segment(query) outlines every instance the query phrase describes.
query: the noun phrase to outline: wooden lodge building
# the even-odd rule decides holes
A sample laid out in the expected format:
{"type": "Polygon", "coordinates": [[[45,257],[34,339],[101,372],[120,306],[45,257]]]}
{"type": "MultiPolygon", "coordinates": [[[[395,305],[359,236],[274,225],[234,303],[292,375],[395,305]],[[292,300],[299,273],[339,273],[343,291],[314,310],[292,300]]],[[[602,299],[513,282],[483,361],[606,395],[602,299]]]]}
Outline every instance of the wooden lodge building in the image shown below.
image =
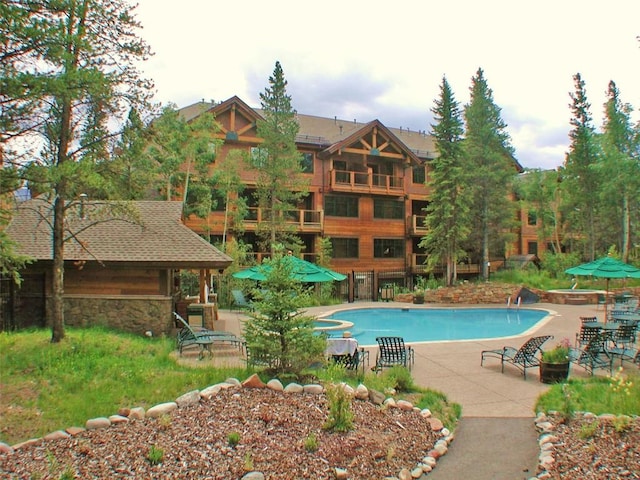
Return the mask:
{"type": "MultiPolygon", "coordinates": [[[[425,253],[417,246],[426,232],[423,209],[427,206],[429,192],[425,183],[431,172],[430,161],[437,156],[433,138],[425,132],[387,127],[377,120],[366,123],[298,114],[299,131],[296,142],[303,159],[304,174],[309,180],[309,194],[290,217],[298,235],[304,244],[303,254],[310,262],[316,258],[318,239],[329,236],[332,246],[331,266],[334,270],[364,278],[366,272],[377,272],[372,281],[379,284],[424,274],[425,253]]],[[[249,153],[262,143],[257,134],[256,123],[261,117],[261,111],[250,107],[236,96],[218,104],[200,102],[179,110],[187,122],[202,114],[213,114],[221,129],[217,137],[224,142],[217,158],[222,158],[235,148],[249,153]]],[[[241,177],[246,186],[243,194],[249,206],[249,214],[244,223],[241,236],[245,243],[256,245],[255,233],[262,214],[251,194],[255,191],[255,172],[248,167],[241,169],[241,177]]],[[[216,209],[207,220],[192,217],[186,220],[188,227],[203,235],[208,231],[213,242],[222,239],[225,205],[221,198],[216,209]]],[[[528,228],[526,238],[521,234],[509,251],[508,255],[535,253],[527,250],[536,240],[536,229],[528,228]]],[[[459,274],[478,273],[479,265],[459,265],[459,274]]],[[[522,168],[514,158],[514,172],[522,172],[522,168]]],[[[234,236],[233,226],[229,226],[227,237],[234,236]]]]}
{"type": "MultiPolygon", "coordinates": [[[[64,243],[64,324],[71,326],[102,325],[137,334],[174,335],[174,321],[172,312],[176,310],[179,297],[178,271],[183,269],[200,271],[201,302],[205,302],[204,285],[210,273],[222,271],[232,263],[232,259],[185,226],[182,220],[183,202],[171,201],[140,201],[118,202],[116,207],[107,205],[112,202],[86,200],[70,205],[66,218],[65,233],[73,238],[64,243]]],[[[6,231],[17,247],[17,253],[31,257],[32,261],[21,270],[22,284],[17,287],[11,278],[0,278],[0,330],[46,326],[46,314],[52,295],[52,257],[51,204],[43,199],[37,198],[20,202],[6,231]]]]}

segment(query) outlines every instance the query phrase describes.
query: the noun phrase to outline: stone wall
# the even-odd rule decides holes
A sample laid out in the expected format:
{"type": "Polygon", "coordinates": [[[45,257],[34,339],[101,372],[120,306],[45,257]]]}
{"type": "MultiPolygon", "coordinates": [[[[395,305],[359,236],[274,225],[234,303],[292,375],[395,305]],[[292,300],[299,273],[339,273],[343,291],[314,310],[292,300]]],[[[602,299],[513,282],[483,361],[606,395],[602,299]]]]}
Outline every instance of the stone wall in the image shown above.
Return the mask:
{"type": "MultiPolygon", "coordinates": [[[[458,304],[507,304],[508,299],[513,303],[517,302],[521,289],[525,288],[539,297],[541,303],[554,303],[555,297],[547,291],[517,285],[488,282],[489,283],[475,283],[463,284],[452,287],[444,287],[432,290],[425,291],[425,303],[458,304]]],[[[640,287],[629,287],[612,289],[609,291],[613,294],[625,292],[630,292],[636,296],[640,296],[640,287]]],[[[411,303],[413,300],[413,293],[395,295],[395,301],[411,303]]],[[[597,303],[597,295],[593,297],[593,303],[597,303]]]]}
{"type": "Polygon", "coordinates": [[[164,334],[173,335],[174,329],[174,323],[172,317],[172,298],[153,296],[105,296],[95,297],[65,296],[64,303],[65,324],[71,326],[89,326],[100,325],[130,333],[143,335],[150,330],[155,337],[164,334]]]}

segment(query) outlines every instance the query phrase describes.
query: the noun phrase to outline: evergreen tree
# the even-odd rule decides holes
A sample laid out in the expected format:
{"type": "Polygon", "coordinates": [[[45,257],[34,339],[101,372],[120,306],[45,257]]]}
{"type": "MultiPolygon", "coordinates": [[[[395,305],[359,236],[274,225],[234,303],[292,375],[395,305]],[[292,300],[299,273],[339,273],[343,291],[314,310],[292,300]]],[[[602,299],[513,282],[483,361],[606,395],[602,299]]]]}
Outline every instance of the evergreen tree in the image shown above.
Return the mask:
{"type": "Polygon", "coordinates": [[[427,183],[431,187],[430,200],[425,221],[428,231],[427,235],[421,239],[419,246],[425,248],[429,254],[428,261],[430,267],[437,263],[444,262],[446,266],[445,283],[448,287],[456,281],[456,266],[459,257],[464,254],[459,245],[467,237],[470,228],[469,207],[470,200],[464,161],[464,153],[462,145],[463,123],[461,111],[447,80],[444,76],[440,88],[440,98],[435,100],[435,106],[432,110],[436,123],[431,125],[438,156],[432,163],[433,170],[427,183]]]}
{"type": "Polygon", "coordinates": [[[477,234],[470,236],[470,246],[481,245],[481,250],[478,255],[482,264],[482,278],[488,281],[489,273],[490,249],[496,249],[503,255],[505,245],[510,238],[510,230],[514,224],[514,204],[510,198],[512,180],[515,175],[513,163],[513,149],[510,143],[510,138],[506,130],[507,126],[501,117],[501,109],[494,103],[492,91],[488,86],[482,69],[478,69],[477,73],[472,79],[470,103],[465,106],[466,136],[465,147],[467,163],[466,167],[471,176],[469,184],[473,186],[473,203],[470,211],[472,219],[472,231],[477,234]]]}
{"type": "Polygon", "coordinates": [[[147,144],[148,130],[136,109],[131,109],[121,135],[107,161],[100,161],[97,166],[101,176],[109,178],[113,181],[108,185],[109,191],[104,194],[110,198],[129,200],[141,200],[154,196],[151,189],[156,180],[156,171],[155,164],[145,152],[147,144]]]}
{"type": "Polygon", "coordinates": [[[308,183],[302,176],[302,155],[297,151],[296,138],[299,128],[291,102],[291,98],[286,92],[287,84],[280,63],[276,62],[273,74],[269,79],[269,85],[260,96],[263,119],[257,122],[257,134],[264,140],[251,159],[253,168],[257,169],[256,197],[263,214],[257,233],[264,249],[273,253],[274,246],[280,243],[292,246],[298,242],[291,228],[287,225],[288,215],[298,207],[298,203],[307,193],[308,183]]]}
{"type": "Polygon", "coordinates": [[[277,244],[274,248],[274,256],[263,263],[269,267],[265,270],[266,280],[262,281],[259,289],[253,291],[255,311],[251,312],[245,324],[244,334],[249,352],[255,358],[268,359],[273,374],[286,374],[297,375],[305,368],[322,357],[326,343],[324,339],[314,333],[314,317],[305,315],[300,309],[308,302],[308,293],[304,289],[302,283],[293,277],[293,263],[289,261],[289,255],[283,255],[283,247],[277,244]]]}
{"type": "Polygon", "coordinates": [[[126,0],[6,0],[1,6],[3,49],[2,85],[7,95],[6,105],[16,110],[2,121],[11,128],[11,136],[2,135],[3,151],[16,152],[6,143],[29,136],[29,143],[41,147],[39,154],[34,148],[31,162],[22,173],[32,186],[51,202],[53,217],[52,297],[47,311],[48,321],[52,328],[52,343],[64,339],[63,289],[64,269],[65,216],[81,193],[105,189],[104,182],[108,181],[97,174],[96,161],[103,158],[106,145],[117,136],[125,115],[133,107],[147,108],[151,84],[140,77],[135,63],[148,57],[149,49],[135,32],[140,26],[132,14],[132,8],[126,0]]]}
{"type": "Polygon", "coordinates": [[[604,218],[613,220],[614,224],[609,231],[614,233],[615,237],[610,240],[610,244],[615,244],[618,248],[624,261],[628,262],[632,242],[640,239],[637,231],[633,232],[632,225],[637,225],[640,221],[640,131],[635,128],[631,121],[631,115],[633,111],[631,105],[622,103],[619,90],[614,82],[610,81],[607,92],[607,100],[605,104],[605,114],[601,141],[603,154],[598,171],[601,183],[601,200],[605,213],[604,218]]]}
{"type": "Polygon", "coordinates": [[[574,77],[575,92],[570,94],[572,101],[570,105],[572,111],[569,153],[566,154],[563,183],[564,199],[563,211],[568,227],[568,231],[576,242],[584,243],[584,256],[593,261],[596,256],[596,225],[598,216],[598,199],[601,179],[595,167],[598,161],[599,154],[595,130],[592,124],[592,119],[586,93],[585,84],[578,72],[574,77]]]}

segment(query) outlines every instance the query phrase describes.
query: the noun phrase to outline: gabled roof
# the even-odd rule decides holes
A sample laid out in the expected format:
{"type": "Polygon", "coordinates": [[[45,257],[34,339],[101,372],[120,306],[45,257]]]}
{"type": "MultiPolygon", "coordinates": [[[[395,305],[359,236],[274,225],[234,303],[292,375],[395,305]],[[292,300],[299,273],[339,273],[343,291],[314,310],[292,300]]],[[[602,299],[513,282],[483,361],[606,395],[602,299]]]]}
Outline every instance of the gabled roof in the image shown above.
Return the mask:
{"type": "MultiPolygon", "coordinates": [[[[199,268],[222,269],[228,267],[233,260],[181,223],[182,203],[175,201],[140,201],[122,202],[88,201],[83,206],[85,218],[80,217],[80,202],[67,215],[68,234],[73,233],[75,237],[64,244],[65,261],[100,261],[106,264],[121,263],[142,263],[164,268],[199,268]],[[126,219],[122,214],[118,218],[106,208],[107,204],[114,205],[123,204],[131,213],[126,219]]],[[[52,218],[51,204],[39,198],[20,203],[6,231],[10,238],[17,243],[17,252],[42,261],[52,260],[52,231],[50,225],[52,218]]]]}
{"type": "Polygon", "coordinates": [[[416,163],[420,162],[418,156],[414,153],[387,128],[380,121],[376,119],[360,129],[355,131],[345,138],[334,143],[322,152],[325,155],[331,155],[343,149],[358,143],[367,135],[373,132],[377,132],[385,142],[382,144],[378,143],[375,147],[371,145],[372,149],[368,149],[370,154],[374,154],[373,151],[383,150],[383,144],[392,149],[398,154],[407,159],[412,160],[416,163]]]}
{"type": "MultiPolygon", "coordinates": [[[[306,144],[323,149],[327,148],[370,126],[372,122],[358,122],[354,120],[344,120],[337,117],[331,118],[295,113],[300,129],[295,141],[300,144],[306,144]]],[[[437,156],[433,137],[423,132],[399,128],[391,128],[384,126],[385,130],[394,136],[398,143],[405,146],[403,148],[424,160],[432,159],[437,156]]],[[[258,108],[251,108],[237,96],[234,96],[218,104],[207,102],[199,102],[180,109],[180,114],[188,121],[205,112],[210,112],[218,115],[234,106],[247,118],[255,118],[256,121],[262,118],[262,110],[258,108]]],[[[378,120],[374,120],[377,124],[382,125],[378,120]]]]}

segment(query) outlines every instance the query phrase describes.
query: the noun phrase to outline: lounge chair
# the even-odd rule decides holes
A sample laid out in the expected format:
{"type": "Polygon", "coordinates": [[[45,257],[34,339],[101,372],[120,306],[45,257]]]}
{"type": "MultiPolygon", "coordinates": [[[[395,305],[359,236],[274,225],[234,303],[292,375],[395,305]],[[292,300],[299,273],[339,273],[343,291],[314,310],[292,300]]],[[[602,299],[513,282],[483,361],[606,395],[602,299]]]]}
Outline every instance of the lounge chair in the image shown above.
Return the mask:
{"type": "Polygon", "coordinates": [[[583,368],[592,375],[597,368],[607,368],[611,375],[613,366],[613,357],[607,352],[606,345],[608,335],[601,332],[590,340],[588,344],[583,348],[571,348],[569,354],[570,362],[575,363],[583,368]]]}
{"type": "Polygon", "coordinates": [[[544,336],[532,337],[528,340],[518,349],[509,346],[505,346],[501,349],[495,350],[486,350],[481,352],[481,367],[486,357],[500,358],[501,364],[501,370],[504,374],[504,367],[505,363],[510,363],[522,371],[526,381],[526,372],[528,368],[540,366],[540,358],[538,354],[541,350],[541,345],[553,336],[547,335],[544,336]]]}
{"type": "Polygon", "coordinates": [[[212,345],[217,343],[222,344],[231,345],[241,349],[244,347],[244,341],[240,338],[230,332],[209,330],[201,327],[194,327],[188,324],[188,322],[176,312],[172,312],[178,323],[182,324],[182,328],[178,331],[177,338],[177,346],[179,355],[182,355],[184,349],[196,345],[199,349],[199,358],[203,359],[205,351],[212,355],[212,345]]]}
{"type": "Polygon", "coordinates": [[[414,351],[411,346],[406,346],[403,337],[377,337],[376,340],[378,344],[379,348],[376,358],[376,362],[373,371],[380,372],[385,367],[402,366],[410,370],[415,360],[414,351]]]}
{"type": "Polygon", "coordinates": [[[237,311],[248,310],[253,311],[254,309],[250,302],[247,301],[242,291],[240,290],[233,290],[231,291],[233,298],[232,306],[236,308],[237,311]]]}

